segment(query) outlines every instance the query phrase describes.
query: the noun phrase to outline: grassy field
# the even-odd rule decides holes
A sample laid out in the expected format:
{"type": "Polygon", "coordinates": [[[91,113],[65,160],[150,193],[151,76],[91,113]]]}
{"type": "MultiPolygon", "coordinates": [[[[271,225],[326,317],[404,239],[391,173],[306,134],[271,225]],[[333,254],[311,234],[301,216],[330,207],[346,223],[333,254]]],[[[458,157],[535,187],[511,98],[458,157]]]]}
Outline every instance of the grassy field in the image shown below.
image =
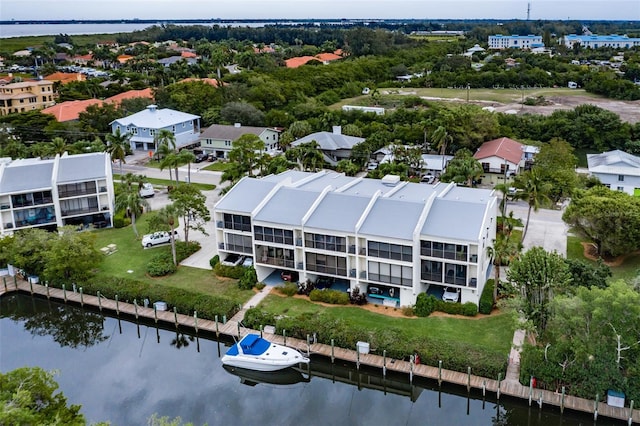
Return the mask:
{"type": "Polygon", "coordinates": [[[477,344],[492,350],[508,352],[516,325],[513,318],[510,314],[493,315],[489,317],[474,319],[434,316],[426,318],[398,318],[370,312],[355,306],[339,307],[327,307],[315,304],[306,300],[270,295],[259,305],[263,309],[274,314],[294,316],[304,313],[323,312],[352,324],[374,330],[395,327],[402,328],[413,337],[422,338],[433,337],[477,344]]]}
{"type": "Polygon", "coordinates": [[[230,166],[231,168],[231,163],[224,161],[216,161],[212,163],[207,163],[208,165],[207,166],[202,168],[203,170],[212,171],[219,171],[223,172],[227,170],[230,166]]]}
{"type": "MultiPolygon", "coordinates": [[[[2,51],[9,52],[25,49],[28,47],[34,47],[41,46],[45,43],[54,43],[55,35],[48,35],[46,36],[32,36],[3,38],[2,41],[1,46],[2,51]]],[[[73,35],[72,38],[74,45],[79,46],[93,46],[97,43],[107,40],[115,40],[118,34],[91,34],[87,35],[73,35]]]]}
{"type": "MultiPolygon", "coordinates": [[[[466,100],[468,95],[468,99],[474,101],[487,101],[505,103],[521,102],[523,98],[542,96],[546,97],[557,96],[585,96],[598,97],[581,89],[557,88],[525,89],[524,91],[519,89],[472,89],[428,88],[407,88],[403,89],[393,88],[380,88],[377,90],[381,93],[380,106],[399,104],[409,95],[422,97],[466,100]]],[[[343,100],[331,106],[332,109],[339,109],[344,105],[373,106],[371,96],[367,95],[363,95],[343,100]]]]}
{"type": "MultiPolygon", "coordinates": [[[[619,266],[611,266],[612,275],[612,279],[622,279],[628,281],[640,275],[640,251],[627,256],[619,266]]],[[[589,262],[595,262],[592,260],[585,257],[583,247],[581,243],[583,240],[575,236],[568,236],[567,241],[567,258],[572,259],[580,259],[589,262]]]]}
{"type": "MultiPolygon", "coordinates": [[[[169,245],[145,249],[140,242],[140,238],[136,238],[132,226],[121,228],[104,229],[95,231],[97,240],[96,247],[100,248],[112,244],[117,244],[117,251],[111,255],[105,256],[104,261],[98,270],[98,277],[105,276],[126,277],[155,284],[185,289],[211,295],[222,295],[239,300],[246,301],[253,295],[253,291],[242,291],[238,289],[236,280],[221,278],[216,277],[210,270],[180,266],[175,274],[165,277],[153,278],[146,275],[146,266],[150,259],[162,251],[170,251],[169,245]]],[[[140,236],[147,233],[146,220],[144,214],[137,222],[137,226],[140,236]]]]}
{"type": "MultiPolygon", "coordinates": [[[[175,181],[172,181],[168,179],[146,178],[146,180],[154,185],[165,187],[169,185],[175,185],[175,181]]],[[[212,184],[194,183],[196,182],[190,184],[193,185],[202,191],[207,191],[215,189],[217,187],[212,184]]],[[[114,181],[120,181],[120,174],[114,174],[114,181]]]]}

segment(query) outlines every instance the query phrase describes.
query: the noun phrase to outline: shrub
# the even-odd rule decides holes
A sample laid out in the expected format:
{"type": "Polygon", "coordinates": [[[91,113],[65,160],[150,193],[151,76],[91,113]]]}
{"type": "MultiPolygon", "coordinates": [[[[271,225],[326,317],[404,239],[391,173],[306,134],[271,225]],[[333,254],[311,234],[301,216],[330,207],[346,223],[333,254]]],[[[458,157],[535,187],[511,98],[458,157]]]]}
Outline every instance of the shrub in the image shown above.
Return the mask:
{"type": "Polygon", "coordinates": [[[345,305],[350,303],[349,296],[346,292],[335,290],[327,289],[321,290],[315,289],[310,292],[309,297],[311,301],[318,301],[331,304],[345,305]]]}
{"type": "Polygon", "coordinates": [[[228,277],[230,278],[239,279],[243,276],[245,272],[245,268],[241,266],[231,266],[225,265],[221,263],[217,263],[214,268],[214,273],[218,276],[228,277]]]}
{"type": "Polygon", "coordinates": [[[210,259],[209,263],[212,268],[216,268],[214,267],[220,262],[220,258],[219,255],[215,255],[214,257],[210,259]]]}
{"type": "Polygon", "coordinates": [[[124,212],[119,212],[114,214],[113,219],[113,224],[114,228],[122,228],[126,226],[125,221],[124,212]]]}
{"type": "Polygon", "coordinates": [[[415,314],[420,317],[428,317],[435,309],[436,305],[438,301],[433,295],[428,295],[425,293],[420,293],[417,298],[415,307],[414,308],[415,314]]]}
{"type": "Polygon", "coordinates": [[[150,276],[154,277],[165,276],[176,272],[177,269],[173,262],[173,259],[171,253],[163,253],[153,257],[149,262],[146,267],[147,272],[150,276]]]}
{"type": "Polygon", "coordinates": [[[251,308],[246,311],[243,321],[243,324],[247,327],[256,330],[258,330],[260,326],[269,325],[276,325],[276,320],[275,315],[262,310],[258,308],[251,308]]]}
{"type": "Polygon", "coordinates": [[[493,308],[493,294],[495,283],[494,279],[487,280],[479,301],[479,312],[483,314],[490,314],[493,308]]]}
{"type": "Polygon", "coordinates": [[[414,308],[413,306],[403,306],[402,309],[403,316],[412,317],[415,315],[414,308]]]}
{"type": "Polygon", "coordinates": [[[280,287],[276,287],[277,291],[289,297],[291,297],[296,294],[297,294],[298,290],[298,288],[297,284],[291,282],[287,282],[285,285],[280,287]]]}
{"type": "Polygon", "coordinates": [[[261,290],[265,288],[266,286],[267,285],[263,282],[259,282],[255,284],[255,288],[259,290],[261,290]]]}
{"type": "Polygon", "coordinates": [[[467,302],[462,305],[462,314],[466,316],[476,316],[478,312],[478,307],[475,303],[471,302],[467,302]]]}
{"type": "Polygon", "coordinates": [[[187,243],[183,241],[175,240],[176,250],[176,254],[178,264],[193,254],[200,250],[201,246],[199,242],[191,241],[187,243]]]}
{"type": "Polygon", "coordinates": [[[238,283],[239,288],[243,290],[251,290],[257,282],[257,275],[255,270],[252,266],[248,268],[245,268],[245,271],[243,275],[240,279],[238,283]]]}

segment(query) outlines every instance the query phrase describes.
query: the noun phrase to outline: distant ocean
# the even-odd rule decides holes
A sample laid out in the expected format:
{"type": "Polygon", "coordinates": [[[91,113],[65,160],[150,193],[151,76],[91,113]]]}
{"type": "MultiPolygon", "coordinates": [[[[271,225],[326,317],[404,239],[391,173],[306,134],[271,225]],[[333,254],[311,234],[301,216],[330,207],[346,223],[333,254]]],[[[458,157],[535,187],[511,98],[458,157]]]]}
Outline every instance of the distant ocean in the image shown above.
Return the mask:
{"type": "MultiPolygon", "coordinates": [[[[73,35],[96,34],[103,34],[126,33],[144,29],[154,25],[160,25],[164,22],[159,22],[155,24],[145,23],[123,23],[119,24],[107,23],[81,24],[22,24],[0,25],[0,38],[52,35],[64,34],[73,35]]],[[[222,26],[245,27],[261,27],[267,25],[274,24],[267,22],[243,22],[241,23],[218,23],[216,24],[222,26]]],[[[174,25],[203,25],[210,26],[215,25],[210,22],[204,22],[202,23],[176,24],[174,25]]],[[[287,24],[284,22],[279,22],[279,24],[287,24]]]]}

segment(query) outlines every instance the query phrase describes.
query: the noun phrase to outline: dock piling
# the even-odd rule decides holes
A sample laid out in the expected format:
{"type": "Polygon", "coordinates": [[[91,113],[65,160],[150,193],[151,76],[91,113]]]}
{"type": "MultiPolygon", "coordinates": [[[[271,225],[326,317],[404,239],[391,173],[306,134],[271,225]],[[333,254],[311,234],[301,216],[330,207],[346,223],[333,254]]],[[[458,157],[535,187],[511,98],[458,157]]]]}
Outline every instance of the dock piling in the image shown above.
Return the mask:
{"type": "Polygon", "coordinates": [[[3,283],[5,291],[6,292],[8,291],[7,286],[6,278],[7,277],[3,276],[3,283]]]}
{"type": "Polygon", "coordinates": [[[540,390],[539,393],[539,398],[538,400],[539,408],[542,409],[543,401],[543,397],[542,390],[540,390]]]}
{"type": "MultiPolygon", "coordinates": [[[[64,284],[62,284],[63,296],[65,304],[67,301],[66,289],[66,285],[64,284]]],[[[117,296],[116,297],[117,299],[117,296]]]]}
{"type": "Polygon", "coordinates": [[[283,343],[286,347],[286,330],[283,329],[283,343]]]}
{"type": "Polygon", "coordinates": [[[441,385],[442,381],[442,360],[439,360],[438,363],[438,382],[439,386],[441,385]]]}
{"type": "Polygon", "coordinates": [[[33,283],[31,279],[32,278],[28,278],[28,280],[30,288],[31,295],[33,295],[34,291],[33,290],[33,283]]]}
{"type": "Polygon", "coordinates": [[[357,347],[356,350],[356,362],[357,370],[359,370],[360,366],[360,352],[357,347]]]}
{"type": "Polygon", "coordinates": [[[596,394],[596,397],[594,401],[594,421],[596,421],[598,416],[598,410],[599,394],[596,394]]]}
{"type": "Polygon", "coordinates": [[[134,299],[134,306],[136,321],[138,318],[138,308],[137,299],[134,299]]]}
{"type": "Polygon", "coordinates": [[[485,397],[486,393],[486,380],[483,380],[482,388],[482,392],[483,398],[485,397]]]}
{"type": "Polygon", "coordinates": [[[222,319],[222,323],[225,324],[226,324],[227,320],[226,315],[223,315],[222,319]]]}
{"type": "Polygon", "coordinates": [[[154,304],[153,308],[154,310],[154,320],[157,325],[158,320],[157,313],[157,308],[155,304],[154,304]]]}
{"type": "Polygon", "coordinates": [[[117,293],[115,296],[116,308],[116,312],[119,317],[119,301],[117,293]]]}
{"type": "Polygon", "coordinates": [[[180,327],[179,326],[177,315],[177,307],[174,306],[173,308],[174,314],[174,320],[176,328],[180,327]]]}
{"type": "Polygon", "coordinates": [[[97,291],[97,295],[99,308],[99,311],[102,312],[101,297],[100,291],[97,291]]]}
{"type": "Polygon", "coordinates": [[[216,337],[219,337],[219,328],[218,315],[215,315],[215,319],[216,337]]]}
{"type": "Polygon", "coordinates": [[[334,339],[331,339],[331,360],[332,364],[333,364],[335,360],[334,351],[334,347],[335,343],[334,339]]]}
{"type": "Polygon", "coordinates": [[[468,366],[467,373],[467,388],[468,392],[470,392],[471,386],[471,368],[472,367],[468,366]]]}
{"type": "Polygon", "coordinates": [[[307,334],[307,339],[306,337],[307,345],[307,356],[311,355],[310,354],[310,336],[311,335],[307,334]]]}
{"type": "Polygon", "coordinates": [[[628,425],[631,426],[633,422],[633,414],[634,400],[631,400],[630,405],[629,414],[628,425]]]}
{"type": "Polygon", "coordinates": [[[50,299],[50,293],[49,289],[48,282],[46,283],[45,284],[47,299],[50,299]]]}
{"type": "Polygon", "coordinates": [[[197,311],[194,311],[194,324],[196,333],[198,333],[198,321],[197,323],[198,318],[197,315],[197,311]]]}
{"type": "Polygon", "coordinates": [[[497,400],[501,399],[500,398],[500,390],[502,374],[500,373],[498,374],[497,395],[497,400]]]}
{"type": "Polygon", "coordinates": [[[564,410],[565,390],[565,386],[562,386],[562,392],[561,397],[560,410],[562,414],[564,410]]]}
{"type": "Polygon", "coordinates": [[[528,401],[530,407],[532,402],[533,388],[533,376],[530,376],[529,391],[529,396],[528,401]]]}
{"type": "Polygon", "coordinates": [[[386,378],[386,350],[383,350],[383,378],[386,378]]]}
{"type": "Polygon", "coordinates": [[[263,325],[260,325],[260,337],[263,338],[263,325]]]}

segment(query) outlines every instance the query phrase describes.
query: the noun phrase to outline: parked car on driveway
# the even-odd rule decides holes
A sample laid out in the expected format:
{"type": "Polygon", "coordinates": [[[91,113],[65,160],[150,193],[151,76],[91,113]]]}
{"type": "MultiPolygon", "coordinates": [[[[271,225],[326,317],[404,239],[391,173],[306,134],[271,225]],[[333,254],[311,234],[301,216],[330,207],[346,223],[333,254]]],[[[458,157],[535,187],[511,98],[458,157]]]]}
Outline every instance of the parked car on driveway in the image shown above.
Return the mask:
{"type": "Polygon", "coordinates": [[[458,302],[459,300],[460,294],[458,289],[450,287],[445,287],[444,292],[442,298],[443,301],[448,302],[458,302]]]}
{"type": "Polygon", "coordinates": [[[299,276],[298,272],[294,271],[285,271],[281,272],[281,279],[284,281],[293,282],[297,282],[299,278],[299,276]]]}
{"type": "MultiPolygon", "coordinates": [[[[164,231],[159,231],[151,234],[147,234],[143,236],[142,242],[142,246],[147,248],[151,247],[155,245],[168,243],[171,241],[171,237],[170,232],[164,231]]],[[[178,236],[177,230],[173,232],[176,239],[178,236]]]]}
{"type": "Polygon", "coordinates": [[[144,198],[147,198],[152,197],[155,195],[155,191],[152,184],[150,183],[144,183],[139,191],[140,196],[144,198]]]}

